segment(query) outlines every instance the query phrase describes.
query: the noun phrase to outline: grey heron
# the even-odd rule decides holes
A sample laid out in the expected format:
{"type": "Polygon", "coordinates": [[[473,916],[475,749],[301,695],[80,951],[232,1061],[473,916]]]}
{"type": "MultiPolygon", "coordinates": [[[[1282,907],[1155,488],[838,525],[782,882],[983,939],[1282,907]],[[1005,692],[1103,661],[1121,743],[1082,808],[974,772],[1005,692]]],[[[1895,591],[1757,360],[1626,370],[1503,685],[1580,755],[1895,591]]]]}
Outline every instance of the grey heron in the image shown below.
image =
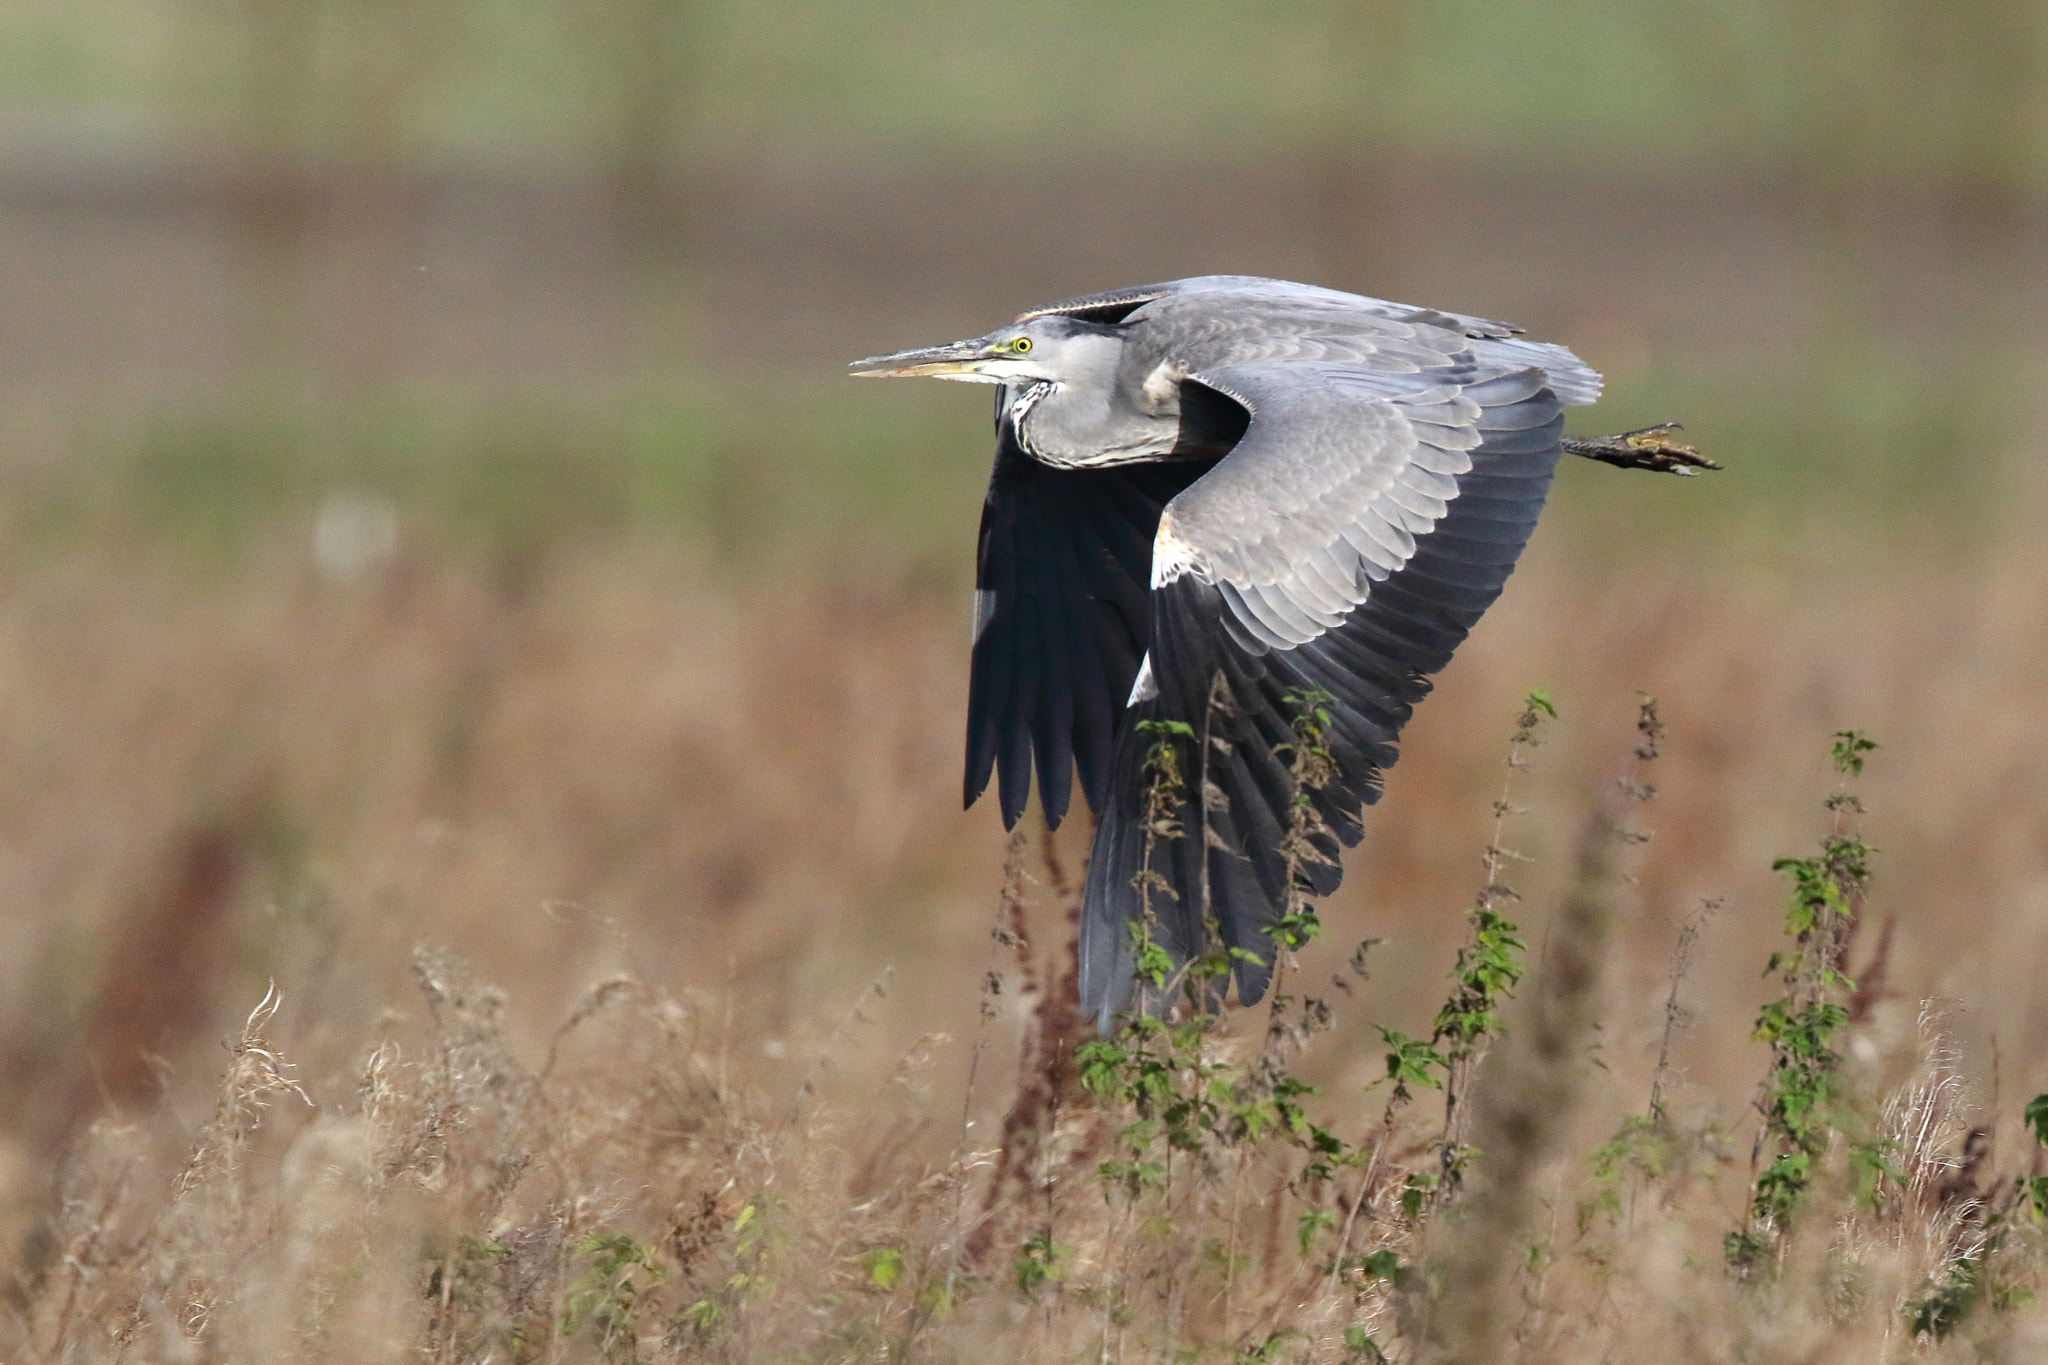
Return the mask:
{"type": "Polygon", "coordinates": [[[1254,1003],[1268,986],[1290,875],[1321,896],[1338,885],[1340,845],[1355,845],[1410,711],[1503,585],[1533,529],[1562,449],[1620,465],[1689,473],[1716,465],[1663,438],[1668,426],[1585,442],[1562,438],[1562,407],[1594,402],[1602,379],[1569,351],[1478,318],[1260,277],[1209,276],[1096,294],[1035,308],[984,337],[854,362],[859,376],[918,376],[996,384],[997,449],[979,534],[964,796],[971,806],[994,776],[1006,827],[1024,812],[1035,766],[1044,819],[1059,825],[1075,778],[1099,820],[1086,881],[1080,949],[1082,1007],[1103,1026],[1133,999],[1133,922],[1181,965],[1216,941],[1232,953],[1239,1001],[1254,1003]],[[1281,852],[1297,787],[1287,755],[1294,707],[1309,695],[1326,705],[1330,779],[1311,791],[1317,857],[1281,852]],[[1185,782],[1166,821],[1144,809],[1146,757],[1159,735],[1186,736],[1185,782]]]}

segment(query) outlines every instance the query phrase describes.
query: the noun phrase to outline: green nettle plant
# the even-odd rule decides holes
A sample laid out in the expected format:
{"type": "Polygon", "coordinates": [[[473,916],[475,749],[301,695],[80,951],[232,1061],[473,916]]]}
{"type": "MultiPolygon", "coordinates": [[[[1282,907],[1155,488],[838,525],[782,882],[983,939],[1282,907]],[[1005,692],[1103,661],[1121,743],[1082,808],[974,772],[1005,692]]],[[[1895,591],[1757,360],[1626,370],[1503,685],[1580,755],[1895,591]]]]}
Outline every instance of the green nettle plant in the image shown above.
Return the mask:
{"type": "MultiPolygon", "coordinates": [[[[1224,1238],[1210,1240],[1208,1261],[1220,1267],[1226,1312],[1240,1266],[1238,1217],[1246,1174],[1262,1159],[1282,1162],[1282,1189],[1295,1200],[1293,1246],[1329,1284],[1412,1294],[1424,1282],[1395,1249],[1382,1245],[1354,1254],[1349,1248],[1377,1177],[1398,1180],[1400,1213],[1411,1228],[1455,1194],[1471,1153],[1464,1116],[1481,1060],[1502,1029],[1500,1010],[1524,975],[1524,944],[1506,910],[1518,899],[1506,872],[1520,856],[1504,842],[1513,788],[1555,707],[1544,693],[1530,693],[1516,719],[1467,936],[1451,968],[1449,993],[1426,1040],[1383,1027],[1393,1094],[1377,1134],[1355,1145],[1310,1115],[1316,1090],[1289,1071],[1289,1064],[1334,1018],[1328,999],[1288,992],[1295,954],[1321,932],[1309,881],[1329,838],[1314,797],[1336,774],[1327,739],[1332,719],[1330,696],[1308,689],[1286,697],[1293,732],[1283,751],[1294,785],[1282,843],[1288,890],[1282,914],[1268,932],[1274,967],[1263,1047],[1250,1061],[1230,1061],[1216,1045],[1223,983],[1242,952],[1224,951],[1210,922],[1209,947],[1175,973],[1170,958],[1154,940],[1151,896],[1173,894],[1151,862],[1162,843],[1185,837],[1218,797],[1206,790],[1199,806],[1188,799],[1200,777],[1203,736],[1190,724],[1151,722],[1143,804],[1147,842],[1145,865],[1136,878],[1142,914],[1129,931],[1146,1007],[1120,1017],[1114,1034],[1082,1044],[1076,1054],[1081,1084],[1116,1121],[1096,1174],[1115,1213],[1107,1244],[1112,1258],[1136,1236],[1159,1235],[1187,1213],[1180,1186],[1229,1173],[1231,1216],[1224,1238]],[[1413,1086],[1446,1090],[1446,1117],[1430,1168],[1397,1171],[1392,1160],[1395,1113],[1413,1097],[1413,1086]],[[1347,1198],[1337,1189],[1341,1172],[1364,1167],[1358,1190],[1347,1198]]],[[[1046,1283],[1054,1243],[1043,1232],[1026,1245],[1017,1263],[1019,1285],[1046,1283]]],[[[1130,1318],[1129,1286],[1119,1281],[1105,1300],[1105,1334],[1130,1318]]],[[[1380,1359],[1376,1339],[1360,1324],[1346,1332],[1347,1359],[1380,1359]]],[[[1353,953],[1347,975],[1363,981],[1372,939],[1353,953]]],[[[1257,1356],[1283,1339],[1269,1335],[1241,1348],[1257,1356]]],[[[1211,693],[1212,715],[1227,703],[1220,687],[1211,693]]]]}
{"type": "Polygon", "coordinates": [[[1501,789],[1493,803],[1493,830],[1483,856],[1484,881],[1467,916],[1468,936],[1459,948],[1450,973],[1451,989],[1425,1041],[1384,1026],[1378,1028],[1386,1047],[1386,1081],[1392,1084],[1382,1126],[1390,1134],[1398,1110],[1413,1100],[1413,1086],[1443,1089],[1446,1115],[1437,1145],[1437,1169],[1411,1171],[1405,1179],[1401,1206],[1411,1221],[1455,1198],[1473,1153],[1468,1143],[1471,1088],[1482,1061],[1502,1027],[1499,1011],[1523,977],[1526,946],[1505,910],[1521,898],[1506,878],[1510,866],[1525,857],[1504,843],[1507,818],[1523,811],[1510,800],[1516,776],[1531,768],[1527,752],[1540,744],[1541,725],[1558,714],[1546,691],[1528,692],[1511,734],[1501,789]]]}
{"type": "Polygon", "coordinates": [[[606,1233],[589,1237],[574,1249],[586,1269],[568,1293],[561,1326],[565,1335],[588,1332],[607,1361],[638,1362],[638,1321],[649,1288],[666,1275],[655,1251],[625,1233],[606,1233]]]}
{"type": "MultiPolygon", "coordinates": [[[[1222,1018],[1223,989],[1235,964],[1254,955],[1221,944],[1214,919],[1205,917],[1208,947],[1175,972],[1170,957],[1152,936],[1152,895],[1174,893],[1151,864],[1160,842],[1185,837],[1180,812],[1188,797],[1187,768],[1180,745],[1205,738],[1184,722],[1143,722],[1141,732],[1151,740],[1144,768],[1145,865],[1133,880],[1140,893],[1141,917],[1129,929],[1140,989],[1140,1010],[1118,1016],[1113,1034],[1082,1044],[1075,1052],[1081,1083],[1105,1108],[1125,1116],[1112,1135],[1115,1154],[1097,1167],[1104,1192],[1121,1210],[1112,1238],[1123,1236],[1144,1200],[1157,1200],[1163,1217],[1174,1199],[1175,1161],[1213,1166],[1220,1156],[1231,1158],[1240,1191],[1247,1166],[1276,1142],[1300,1157],[1287,1186],[1310,1204],[1297,1215],[1297,1242],[1306,1257],[1318,1232],[1335,1225],[1336,1214],[1312,1201],[1336,1170],[1362,1162],[1362,1154],[1309,1115],[1306,1106],[1316,1090],[1287,1071],[1287,1060],[1333,1020],[1327,999],[1297,999],[1282,988],[1293,954],[1321,932],[1305,869],[1327,859],[1317,841],[1328,833],[1313,798],[1337,773],[1327,744],[1332,698],[1317,689],[1288,695],[1293,737],[1284,748],[1295,787],[1282,844],[1288,890],[1281,917],[1268,931],[1274,970],[1264,1047],[1247,1063],[1224,1060],[1209,1046],[1222,1018]]],[[[1223,1267],[1226,1295],[1238,1269],[1235,1215],[1226,1240],[1214,1250],[1223,1267]]],[[[1210,694],[1211,717],[1228,704],[1220,676],[1210,694]]],[[[1366,944],[1353,958],[1353,975],[1364,977],[1366,944]]],[[[1221,794],[1206,788],[1203,815],[1221,794]]]]}
{"type": "Polygon", "coordinates": [[[1857,823],[1864,810],[1851,785],[1863,772],[1865,756],[1879,747],[1860,731],[1837,732],[1830,754],[1839,784],[1825,802],[1832,824],[1815,857],[1777,859],[1772,866],[1792,884],[1784,922],[1795,951],[1773,953],[1766,972],[1778,975],[1783,994],[1762,1006],[1754,1036],[1771,1047],[1771,1061],[1757,1105],[1763,1119],[1753,1160],[1762,1166],[1755,1176],[1744,1225],[1728,1235],[1724,1251],[1729,1264],[1745,1275],[1766,1271],[1780,1251],[1831,1143],[1841,1137],[1866,1186],[1887,1172],[1882,1141],[1870,1133],[1845,1091],[1838,1043],[1850,1019],[1848,1000],[1855,987],[1845,970],[1871,876],[1868,862],[1875,851],[1861,839],[1857,823]]]}

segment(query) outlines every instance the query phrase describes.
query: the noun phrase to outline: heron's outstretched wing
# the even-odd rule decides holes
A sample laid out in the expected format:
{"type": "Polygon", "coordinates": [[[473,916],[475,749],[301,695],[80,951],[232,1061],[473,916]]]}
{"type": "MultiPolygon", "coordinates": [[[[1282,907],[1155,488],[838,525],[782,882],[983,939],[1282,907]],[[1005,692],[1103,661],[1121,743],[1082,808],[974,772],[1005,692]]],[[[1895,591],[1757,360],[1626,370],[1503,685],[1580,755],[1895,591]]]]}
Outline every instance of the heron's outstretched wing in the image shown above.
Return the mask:
{"type": "Polygon", "coordinates": [[[1526,340],[1514,325],[1484,318],[1264,277],[1212,275],[1100,292],[1026,310],[1016,321],[1061,314],[1097,323],[1132,323],[1140,333],[1150,331],[1163,337],[1154,359],[1189,361],[1182,371],[1221,365],[1290,360],[1353,363],[1374,370],[1411,370],[1449,363],[1454,355],[1465,355],[1478,365],[1500,369],[1542,367],[1562,404],[1590,404],[1598,399],[1602,378],[1563,346],[1526,340]]]}
{"type": "Polygon", "coordinates": [[[1065,315],[1096,322],[1117,323],[1145,304],[1169,297],[1218,294],[1234,296],[1222,306],[1240,310],[1248,300],[1281,307],[1291,304],[1310,308],[1334,306],[1343,311],[1367,313],[1385,319],[1424,320],[1453,334],[1474,337],[1511,337],[1521,330],[1509,324],[1283,280],[1255,276],[1209,275],[1097,292],[1027,309],[1015,319],[1020,323],[1040,316],[1065,315]]]}
{"type": "Polygon", "coordinates": [[[1286,363],[1323,364],[1391,374],[1409,374],[1461,365],[1476,373],[1540,367],[1562,403],[1569,405],[1595,402],[1602,378],[1563,346],[1526,340],[1510,324],[1283,281],[1221,276],[1180,281],[1161,295],[1134,308],[1127,317],[1140,369],[1163,363],[1182,374],[1232,367],[1286,363]]]}
{"type": "Polygon", "coordinates": [[[1167,505],[1154,541],[1148,675],[1119,735],[1111,792],[1089,870],[1081,952],[1083,1006],[1102,1020],[1128,1004],[1132,987],[1130,924],[1150,911],[1153,939],[1183,962],[1211,941],[1255,955],[1235,968],[1240,1000],[1254,1001],[1266,990],[1274,948],[1265,933],[1285,910],[1290,870],[1283,850],[1297,785],[1290,770],[1293,724],[1309,694],[1326,695],[1334,776],[1310,797],[1322,827],[1311,835],[1316,855],[1296,860],[1292,875],[1318,895],[1336,888],[1339,844],[1353,844],[1412,707],[1501,588],[1536,523],[1560,451],[1561,402],[1543,369],[1482,365],[1469,353],[1439,369],[1393,374],[1329,363],[1228,366],[1197,372],[1191,380],[1238,401],[1252,414],[1243,439],[1213,469],[1167,505]],[[1148,749],[1161,740],[1177,747],[1181,781],[1172,835],[1142,818],[1148,749]],[[1183,730],[1141,724],[1178,721],[1183,730]]]}
{"type": "Polygon", "coordinates": [[[1102,809],[1110,774],[1115,732],[1149,638],[1148,567],[1160,509],[1214,461],[1135,464],[1095,469],[1058,469],[1033,461],[1018,447],[1013,428],[1006,419],[998,424],[998,450],[981,520],[964,791],[967,805],[979,798],[996,769],[1003,819],[1011,827],[1025,810],[1036,755],[1042,806],[1056,828],[1066,811],[1075,770],[1091,808],[1102,809]]]}

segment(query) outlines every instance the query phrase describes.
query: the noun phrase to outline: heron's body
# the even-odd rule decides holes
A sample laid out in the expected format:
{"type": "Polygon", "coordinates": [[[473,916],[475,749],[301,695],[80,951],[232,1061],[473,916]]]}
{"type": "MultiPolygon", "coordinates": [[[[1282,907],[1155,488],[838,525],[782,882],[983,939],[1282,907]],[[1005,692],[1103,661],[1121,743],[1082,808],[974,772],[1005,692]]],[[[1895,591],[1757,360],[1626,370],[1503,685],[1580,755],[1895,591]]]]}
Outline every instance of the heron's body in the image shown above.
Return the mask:
{"type": "Polygon", "coordinates": [[[1560,453],[1563,405],[1597,398],[1600,378],[1562,347],[1522,340],[1503,324],[1251,276],[1206,277],[1087,297],[1034,310],[989,337],[857,363],[864,374],[922,374],[997,383],[997,456],[981,523],[965,793],[972,803],[995,773],[1006,823],[1022,815],[1035,767],[1047,821],[1062,819],[1075,775],[1100,818],[1087,883],[1081,951],[1083,1006],[1103,1020],[1131,1002],[1133,922],[1181,962],[1213,946],[1240,950],[1234,975],[1242,1001],[1264,993],[1290,875],[1318,894],[1335,889],[1340,845],[1354,845],[1409,711],[1501,588],[1534,526],[1560,453]],[[1330,780],[1309,790],[1311,856],[1283,854],[1298,785],[1290,766],[1293,723],[1307,697],[1326,698],[1330,780]],[[1164,737],[1179,766],[1165,823],[1145,817],[1148,752],[1164,737]]]}

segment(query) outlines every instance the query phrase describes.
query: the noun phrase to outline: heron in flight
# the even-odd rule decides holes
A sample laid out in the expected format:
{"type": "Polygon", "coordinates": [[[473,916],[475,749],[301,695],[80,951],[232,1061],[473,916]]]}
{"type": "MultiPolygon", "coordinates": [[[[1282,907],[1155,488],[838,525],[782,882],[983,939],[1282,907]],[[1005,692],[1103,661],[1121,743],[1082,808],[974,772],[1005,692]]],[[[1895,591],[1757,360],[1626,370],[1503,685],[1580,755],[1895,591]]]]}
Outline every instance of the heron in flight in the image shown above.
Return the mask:
{"type": "Polygon", "coordinates": [[[1596,401],[1602,378],[1562,346],[1526,340],[1506,324],[1255,276],[1209,276],[1086,296],[1033,309],[986,337],[856,361],[858,376],[923,376],[996,385],[997,451],[980,524],[964,794],[971,806],[994,776],[1006,827],[1023,814],[1035,766],[1044,819],[1057,828],[1076,778],[1098,821],[1086,882],[1080,944],[1081,1005],[1103,1025],[1134,1002],[1134,924],[1179,965],[1216,947],[1230,949],[1239,1001],[1255,1003],[1271,981],[1275,927],[1296,887],[1323,896],[1339,884],[1339,846],[1355,845],[1409,713],[1501,588],[1535,525],[1562,450],[1624,466],[1689,473],[1716,466],[1654,429],[1590,441],[1564,439],[1562,408],[1596,401]],[[1308,698],[1323,709],[1328,770],[1319,786],[1295,781],[1295,717],[1308,698]],[[1284,853],[1298,787],[1320,819],[1308,822],[1316,856],[1284,853]],[[1164,808],[1157,780],[1160,743],[1178,746],[1164,808]]]}

